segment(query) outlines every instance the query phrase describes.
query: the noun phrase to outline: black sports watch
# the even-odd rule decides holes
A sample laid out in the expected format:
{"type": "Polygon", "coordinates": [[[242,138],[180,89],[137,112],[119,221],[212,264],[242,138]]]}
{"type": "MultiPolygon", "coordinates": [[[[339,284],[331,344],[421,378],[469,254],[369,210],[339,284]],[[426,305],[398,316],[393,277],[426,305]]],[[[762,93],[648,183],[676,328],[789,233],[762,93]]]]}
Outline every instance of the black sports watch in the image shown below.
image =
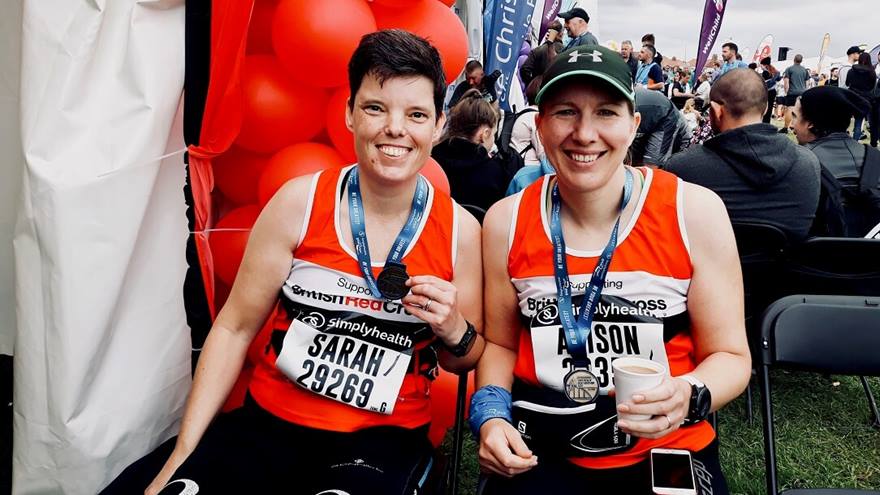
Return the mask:
{"type": "Polygon", "coordinates": [[[460,341],[454,346],[449,346],[443,343],[444,348],[454,356],[460,358],[468,354],[476,341],[477,333],[475,328],[472,323],[466,320],[467,327],[460,341]]]}
{"type": "Polygon", "coordinates": [[[678,377],[691,384],[691,393],[688,412],[683,424],[688,425],[694,424],[707,419],[711,409],[711,392],[701,381],[690,375],[685,375],[678,377]]]}

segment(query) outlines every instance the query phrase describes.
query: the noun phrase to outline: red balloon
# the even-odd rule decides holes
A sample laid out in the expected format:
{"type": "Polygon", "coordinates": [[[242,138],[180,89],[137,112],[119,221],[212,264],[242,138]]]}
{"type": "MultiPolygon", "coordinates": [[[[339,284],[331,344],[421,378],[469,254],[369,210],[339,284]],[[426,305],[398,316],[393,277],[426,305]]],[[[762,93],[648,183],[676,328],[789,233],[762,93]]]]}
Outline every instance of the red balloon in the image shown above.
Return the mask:
{"type": "Polygon", "coordinates": [[[271,156],[253,153],[234,146],[229,150],[213,159],[212,164],[215,184],[225,197],[237,205],[255,204],[257,200],[257,184],[271,156]]]}
{"type": "Polygon", "coordinates": [[[257,205],[248,205],[231,211],[218,221],[209,235],[208,239],[213,262],[215,276],[228,285],[232,285],[242,260],[250,232],[261,210],[257,205]],[[222,230],[224,229],[241,229],[239,230],[222,230]]]}
{"type": "Polygon", "coordinates": [[[441,3],[450,8],[454,6],[455,2],[455,0],[440,0],[441,3]]]}
{"type": "Polygon", "coordinates": [[[444,171],[437,161],[430,157],[429,157],[425,164],[419,172],[438,190],[442,191],[448,195],[450,194],[450,187],[448,179],[444,171]]]}
{"type": "Polygon", "coordinates": [[[354,145],[354,138],[352,133],[347,127],[345,121],[345,117],[347,102],[350,92],[348,86],[343,86],[334,92],[331,97],[327,106],[326,121],[326,129],[330,139],[336,149],[346,162],[353,163],[357,161],[354,145]]]}
{"type": "Polygon", "coordinates": [[[280,66],[276,58],[268,55],[252,55],[245,58],[241,80],[243,99],[243,119],[241,129],[236,141],[238,145],[249,150],[264,153],[273,152],[289,144],[308,140],[318,134],[322,129],[328,96],[324,90],[297,83],[291,80],[280,66]]]}
{"type": "MultiPolygon", "coordinates": [[[[369,0],[377,5],[380,5],[388,7],[406,7],[413,3],[413,0],[369,0]]],[[[422,0],[415,0],[420,1],[422,0]]]]}
{"type": "MultiPolygon", "coordinates": [[[[440,369],[437,377],[433,382],[430,389],[432,417],[428,435],[430,440],[435,447],[440,445],[448,429],[455,424],[455,407],[457,395],[458,375],[440,369]]],[[[468,377],[468,385],[465,403],[469,405],[471,396],[474,391],[474,376],[471,372],[468,377]]],[[[464,410],[467,414],[468,407],[464,410]]]]}
{"type": "Polygon", "coordinates": [[[454,81],[463,69],[468,58],[468,41],[466,31],[462,23],[453,11],[440,2],[433,0],[414,0],[408,8],[395,8],[374,4],[372,8],[375,15],[376,22],[379,29],[400,28],[425,38],[439,50],[448,82],[454,81]]]}
{"type": "Polygon", "coordinates": [[[335,87],[346,83],[348,62],[363,36],[376,30],[376,22],[366,0],[282,0],[276,11],[272,28],[272,38],[275,52],[290,76],[304,83],[325,87],[335,87]]]}
{"type": "Polygon", "coordinates": [[[249,25],[246,52],[249,54],[273,54],[271,29],[273,17],[278,4],[278,0],[255,0],[249,25]]]}
{"type": "Polygon", "coordinates": [[[258,186],[258,197],[260,205],[265,205],[280,188],[288,181],[296,177],[313,173],[324,169],[344,166],[344,161],[334,149],[324,144],[309,142],[288,146],[273,155],[260,179],[258,186]]]}

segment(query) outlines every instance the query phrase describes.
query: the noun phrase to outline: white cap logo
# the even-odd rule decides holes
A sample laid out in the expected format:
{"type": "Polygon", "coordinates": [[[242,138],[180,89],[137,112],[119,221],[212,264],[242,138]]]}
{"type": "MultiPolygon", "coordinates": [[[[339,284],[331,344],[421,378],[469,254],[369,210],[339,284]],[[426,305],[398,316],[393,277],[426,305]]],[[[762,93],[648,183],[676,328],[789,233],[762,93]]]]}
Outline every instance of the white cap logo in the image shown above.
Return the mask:
{"type": "Polygon", "coordinates": [[[592,53],[582,53],[578,50],[576,50],[570,54],[569,63],[574,63],[578,61],[579,57],[583,56],[587,56],[591,57],[593,62],[603,62],[602,57],[602,53],[597,50],[593,50],[592,53]]]}

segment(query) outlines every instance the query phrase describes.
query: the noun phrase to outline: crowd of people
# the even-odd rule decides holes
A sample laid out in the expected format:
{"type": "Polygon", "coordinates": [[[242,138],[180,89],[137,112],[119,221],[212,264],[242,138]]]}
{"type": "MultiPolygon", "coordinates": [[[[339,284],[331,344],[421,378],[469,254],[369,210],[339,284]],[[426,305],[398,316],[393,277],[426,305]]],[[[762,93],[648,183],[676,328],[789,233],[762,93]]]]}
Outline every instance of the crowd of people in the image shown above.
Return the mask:
{"type": "Polygon", "coordinates": [[[749,383],[751,365],[743,314],[743,289],[732,222],[768,222],[798,241],[815,232],[859,236],[877,217],[831,216],[856,203],[841,191],[877,197],[878,171],[863,192],[867,170],[880,170],[879,152],[846,132],[852,118],[877,112],[863,56],[821,87],[807,88],[811,74],[797,63],[781,74],[765,59],[759,71],[741,62],[735,43],[724,43],[721,65],[692,76],[685,70],[665,75],[653,34],[644,36],[638,50],[627,40],[618,52],[599,45],[589,30],[589,14],[577,8],[563,13],[521,68],[529,106],[503,116],[496,100],[494,78],[476,60],[469,63],[445,113],[446,80],[437,50],[423,38],[390,29],[365,36],[350,61],[347,124],[354,134],[357,164],[290,180],[266,206],[253,229],[239,274],[204,346],[173,452],[151,454],[128,468],[104,493],[251,492],[295,486],[300,493],[418,493],[431,470],[432,451],[427,439],[431,381],[438,366],[454,372],[477,370],[469,421],[478,442],[480,466],[489,476],[484,493],[574,493],[587,486],[598,492],[651,493],[651,449],[684,449],[692,454],[697,494],[728,494],[709,414],[737,397],[749,383]],[[657,386],[616,402],[610,362],[621,357],[644,357],[668,371],[657,386]],[[262,352],[243,408],[217,416],[264,321],[271,322],[271,337],[262,352]],[[780,97],[778,80],[797,143],[767,123],[771,104],[780,97]],[[432,156],[450,179],[450,196],[439,190],[418,173],[432,156]]]}

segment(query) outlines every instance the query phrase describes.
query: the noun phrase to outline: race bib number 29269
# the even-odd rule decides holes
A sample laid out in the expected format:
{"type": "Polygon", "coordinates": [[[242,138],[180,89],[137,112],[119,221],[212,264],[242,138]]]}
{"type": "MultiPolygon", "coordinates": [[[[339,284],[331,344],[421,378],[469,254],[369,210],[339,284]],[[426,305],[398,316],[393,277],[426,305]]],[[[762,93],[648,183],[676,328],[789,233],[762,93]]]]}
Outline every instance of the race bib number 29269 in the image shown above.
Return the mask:
{"type": "Polygon", "coordinates": [[[309,324],[295,318],[285,336],[281,352],[276,361],[277,368],[298,385],[312,392],[357,408],[385,414],[392,413],[412,355],[412,346],[400,345],[402,339],[391,331],[381,330],[364,320],[356,322],[334,318],[328,321],[318,313],[317,317],[304,318],[309,324]]]}

